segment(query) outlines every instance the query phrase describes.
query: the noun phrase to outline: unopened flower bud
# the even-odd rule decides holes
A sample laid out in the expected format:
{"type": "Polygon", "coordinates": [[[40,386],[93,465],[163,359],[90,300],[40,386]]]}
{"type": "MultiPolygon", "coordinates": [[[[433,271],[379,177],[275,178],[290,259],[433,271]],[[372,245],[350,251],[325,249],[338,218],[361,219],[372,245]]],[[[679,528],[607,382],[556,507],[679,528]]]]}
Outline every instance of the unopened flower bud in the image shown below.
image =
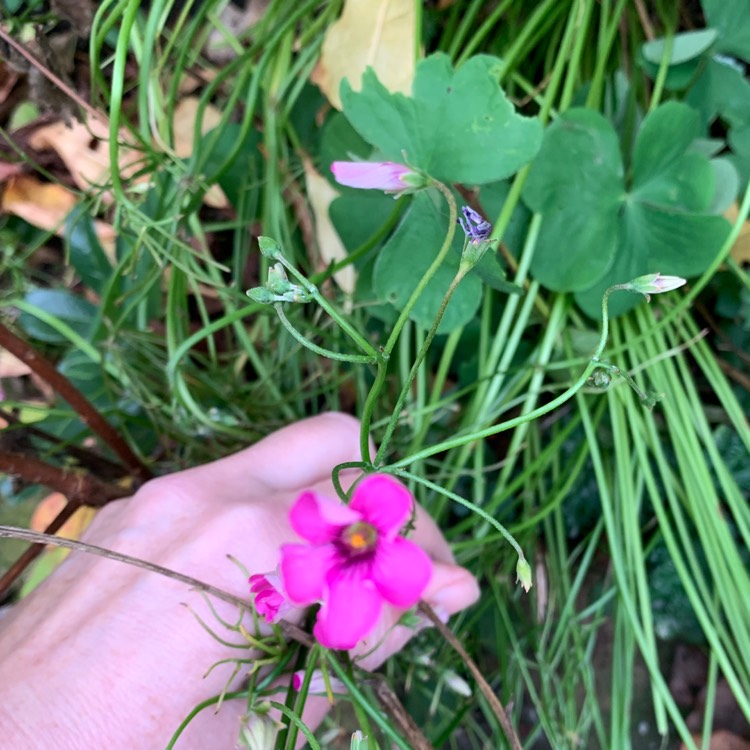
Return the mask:
{"type": "Polygon", "coordinates": [[[472,690],[469,684],[453,670],[448,669],[443,672],[443,678],[447,687],[457,694],[467,698],[472,696],[472,690]]]}
{"type": "Polygon", "coordinates": [[[281,249],[279,244],[275,239],[264,236],[259,236],[258,241],[260,250],[263,255],[268,258],[275,259],[281,256],[281,249]]]}
{"type": "Polygon", "coordinates": [[[277,301],[277,295],[273,294],[270,290],[265,287],[256,287],[251,289],[247,290],[246,294],[254,301],[261,304],[272,304],[277,301]]]}
{"type": "Polygon", "coordinates": [[[350,750],[369,750],[369,741],[367,736],[364,736],[360,730],[356,730],[352,735],[351,739],[350,750]]]}
{"type": "Polygon", "coordinates": [[[336,161],[330,166],[337,182],[348,187],[364,189],[379,189],[389,193],[401,194],[407,192],[412,192],[426,186],[429,181],[425,176],[404,165],[393,162],[354,162],[336,161]]]}
{"type": "Polygon", "coordinates": [[[649,274],[638,277],[623,285],[624,289],[642,294],[650,301],[650,294],[656,294],[668,292],[680,287],[686,283],[686,279],[676,276],[663,275],[659,273],[649,274]]]}
{"type": "Polygon", "coordinates": [[[273,750],[280,725],[272,719],[266,714],[259,711],[250,717],[247,724],[240,730],[239,746],[248,750],[273,750]]]}
{"type": "Polygon", "coordinates": [[[533,584],[532,579],[532,571],[530,566],[524,557],[520,557],[517,563],[516,569],[517,577],[517,583],[520,583],[526,593],[529,591],[533,584]]]}

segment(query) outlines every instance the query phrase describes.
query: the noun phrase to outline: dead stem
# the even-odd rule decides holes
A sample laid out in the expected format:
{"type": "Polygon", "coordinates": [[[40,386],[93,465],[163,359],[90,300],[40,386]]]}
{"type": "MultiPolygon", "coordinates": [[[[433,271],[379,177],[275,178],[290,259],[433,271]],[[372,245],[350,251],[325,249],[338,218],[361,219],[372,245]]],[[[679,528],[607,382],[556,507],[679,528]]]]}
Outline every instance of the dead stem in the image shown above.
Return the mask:
{"type": "Polygon", "coordinates": [[[448,643],[457,653],[465,663],[485,698],[498,719],[508,740],[512,750],[523,750],[522,745],[513,727],[503,706],[475,663],[458,640],[451,631],[440,619],[428,604],[421,602],[418,607],[420,612],[428,618],[448,643]]]}

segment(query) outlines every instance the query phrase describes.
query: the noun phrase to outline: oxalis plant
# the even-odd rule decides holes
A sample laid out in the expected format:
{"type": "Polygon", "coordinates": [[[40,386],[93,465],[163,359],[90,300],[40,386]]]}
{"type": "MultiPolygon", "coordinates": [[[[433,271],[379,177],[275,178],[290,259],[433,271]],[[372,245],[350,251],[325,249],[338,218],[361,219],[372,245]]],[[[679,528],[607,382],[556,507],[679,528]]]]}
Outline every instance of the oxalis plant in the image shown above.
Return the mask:
{"type": "MultiPolygon", "coordinates": [[[[698,643],[707,656],[706,706],[724,686],[750,718],[750,581],[747,570],[750,524],[746,499],[747,403],[710,345],[695,309],[700,292],[727,275],[745,300],[750,283],[728,254],[749,212],[750,92],[744,67],[750,59],[747,8],[734,0],[703,0],[704,27],[682,31],[675,5],[599,0],[415,4],[413,77],[398,93],[372,67],[337,86],[334,110],[308,82],[341,3],[272,3],[252,31],[238,38],[218,16],[221,4],[119,1],[97,7],[91,33],[92,102],[105,111],[110,178],[85,187],[82,201],[64,222],[67,267],[80,281],[77,292],[31,284],[21,263],[4,261],[14,288],[2,300],[24,335],[59,354],[56,387],[66,403],[35,416],[38,428],[77,445],[93,430],[134,475],[148,477],[143,461],[158,451],[165,470],[218,457],[304,415],[328,409],[348,410],[361,420],[360,460],[334,467],[335,497],[301,494],[289,516],[299,542],[283,547],[275,570],[252,570],[236,622],[203,622],[208,634],[239,647],[227,684],[242,673],[246,685],[195,708],[169,742],[174,747],[195,715],[234,697],[248,704],[239,744],[252,748],[332,747],[334,729],[311,733],[300,717],[311,694],[350,702],[356,715],[351,747],[639,747],[642,742],[708,748],[714,724],[711,709],[691,724],[669,687],[666,666],[672,641],[698,643]],[[432,564],[412,535],[415,499],[435,518],[457,557],[481,581],[481,601],[449,622],[420,601],[432,564]],[[405,612],[398,625],[415,633],[410,646],[378,674],[365,673],[344,651],[369,634],[380,610],[390,604],[405,612]],[[178,156],[174,122],[185,78],[199,80],[192,150],[178,156]],[[221,186],[232,211],[214,218],[201,204],[212,187],[221,186]],[[105,253],[96,232],[94,215],[112,220],[117,247],[105,253]],[[90,394],[110,421],[93,419],[64,383],[90,394]],[[202,58],[211,36],[232,52],[217,69],[202,58]],[[322,186],[337,192],[328,206],[309,209],[322,186]],[[128,154],[142,156],[131,173],[120,169],[128,154]],[[328,240],[309,227],[329,223],[328,240]],[[230,238],[216,253],[210,237],[230,238]],[[327,254],[334,235],[344,252],[327,254]]],[[[26,231],[12,237],[25,259],[42,240],[26,231]]],[[[118,497],[115,487],[94,485],[80,496],[118,497]]]]}

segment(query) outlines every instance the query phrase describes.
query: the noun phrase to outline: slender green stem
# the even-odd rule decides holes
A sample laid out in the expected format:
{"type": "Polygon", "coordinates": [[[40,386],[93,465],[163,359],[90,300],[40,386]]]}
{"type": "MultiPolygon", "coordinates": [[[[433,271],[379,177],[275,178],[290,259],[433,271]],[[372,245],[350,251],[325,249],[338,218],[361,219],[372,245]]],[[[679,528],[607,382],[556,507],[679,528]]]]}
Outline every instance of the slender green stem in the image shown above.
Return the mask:
{"type": "Polygon", "coordinates": [[[346,362],[369,364],[376,362],[376,357],[367,355],[352,355],[339,353],[319,346],[310,341],[292,325],[285,314],[281,303],[275,303],[274,307],[282,324],[293,337],[304,346],[315,353],[328,358],[346,362]]]}
{"type": "Polygon", "coordinates": [[[604,294],[602,300],[602,328],[599,342],[589,363],[575,383],[557,397],[546,404],[526,414],[469,434],[450,439],[424,449],[402,459],[389,466],[390,469],[401,468],[414,462],[468,443],[487,438],[522,424],[536,419],[554,410],[574,396],[586,383],[589,377],[600,365],[599,358],[606,344],[608,333],[608,297],[618,287],[611,287],[604,294]]]}
{"type": "Polygon", "coordinates": [[[459,283],[470,269],[462,263],[442,300],[436,316],[405,380],[390,418],[374,461],[376,467],[382,462],[387,450],[394,431],[399,421],[404,403],[411,389],[412,384],[427,353],[433,341],[451,298],[459,283]]]}
{"type": "Polygon", "coordinates": [[[382,350],[382,360],[378,359],[378,371],[374,382],[364,404],[361,421],[360,446],[363,460],[370,462],[369,439],[373,414],[377,399],[385,383],[387,374],[387,365],[385,361],[390,355],[407,320],[419,298],[445,259],[451,247],[455,233],[457,218],[457,206],[452,193],[448,187],[436,181],[432,184],[444,195],[449,207],[449,223],[443,244],[435,259],[417,285],[399,316],[387,341],[382,350]]]}
{"type": "Polygon", "coordinates": [[[294,267],[283,255],[279,254],[278,259],[290,273],[304,288],[338,325],[361,349],[369,354],[371,359],[366,361],[378,361],[382,356],[357,330],[345,317],[340,314],[309,280],[294,267]]]}

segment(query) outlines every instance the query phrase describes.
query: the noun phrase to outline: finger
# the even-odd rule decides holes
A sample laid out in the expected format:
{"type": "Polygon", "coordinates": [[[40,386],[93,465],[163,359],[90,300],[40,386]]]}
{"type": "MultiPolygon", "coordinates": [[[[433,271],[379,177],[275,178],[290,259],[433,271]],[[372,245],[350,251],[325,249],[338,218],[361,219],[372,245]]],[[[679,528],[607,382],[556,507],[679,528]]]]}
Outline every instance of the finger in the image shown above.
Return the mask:
{"type": "Polygon", "coordinates": [[[239,500],[264,488],[281,491],[305,488],[329,476],[333,467],[340,463],[359,460],[359,422],[349,415],[332,412],[303,420],[275,432],[247,449],[205,465],[184,471],[159,481],[171,481],[194,494],[210,492],[210,496],[230,501],[239,500]]]}

